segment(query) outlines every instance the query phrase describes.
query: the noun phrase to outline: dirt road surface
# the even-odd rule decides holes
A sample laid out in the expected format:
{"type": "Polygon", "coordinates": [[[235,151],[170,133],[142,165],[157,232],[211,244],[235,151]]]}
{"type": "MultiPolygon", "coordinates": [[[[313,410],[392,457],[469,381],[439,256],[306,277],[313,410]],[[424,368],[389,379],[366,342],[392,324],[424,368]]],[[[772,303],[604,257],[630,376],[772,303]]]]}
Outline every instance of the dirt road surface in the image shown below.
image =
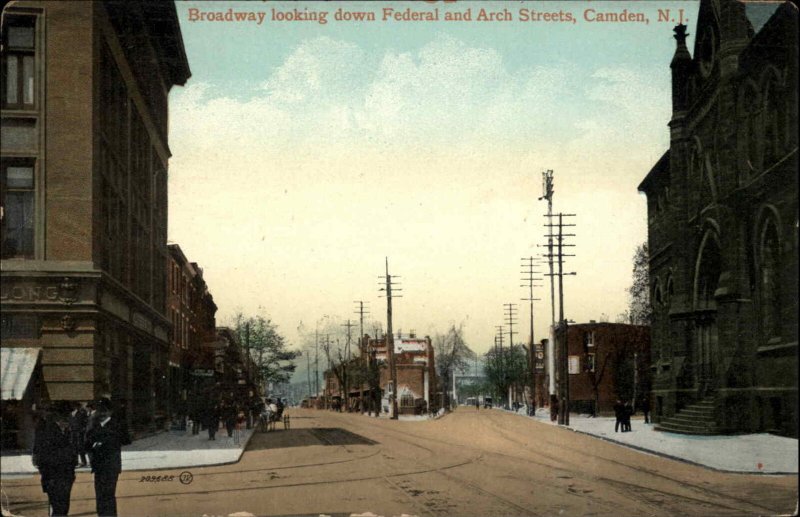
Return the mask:
{"type": "MultiPolygon", "coordinates": [[[[290,410],[292,429],[255,434],[239,463],[225,466],[145,472],[123,472],[117,492],[120,515],[223,515],[244,511],[257,516],[337,515],[371,512],[378,515],[455,516],[512,516],[543,515],[566,516],[750,516],[792,514],[798,498],[798,476],[780,476],[725,474],[644,453],[499,411],[462,408],[440,420],[416,422],[395,421],[314,410],[290,410]],[[144,476],[175,476],[169,481],[144,481],[144,476]],[[180,482],[182,471],[191,470],[191,483],[186,473],[180,482]]],[[[13,512],[32,517],[47,515],[47,505],[37,477],[2,481],[13,512]]],[[[71,515],[94,515],[94,493],[91,474],[80,474],[73,489],[71,515]]]]}

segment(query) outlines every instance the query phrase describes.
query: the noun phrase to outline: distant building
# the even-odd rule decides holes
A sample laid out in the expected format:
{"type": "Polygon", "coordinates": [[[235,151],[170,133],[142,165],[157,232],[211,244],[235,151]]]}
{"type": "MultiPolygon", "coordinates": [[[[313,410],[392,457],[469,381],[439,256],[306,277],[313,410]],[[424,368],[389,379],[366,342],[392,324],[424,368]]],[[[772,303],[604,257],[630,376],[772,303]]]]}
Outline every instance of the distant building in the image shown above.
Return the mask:
{"type": "MultiPolygon", "coordinates": [[[[418,338],[412,335],[407,337],[395,336],[393,340],[395,365],[397,374],[397,396],[398,410],[400,414],[413,414],[423,412],[440,405],[437,395],[437,385],[434,353],[430,337],[418,338]]],[[[392,389],[389,369],[386,339],[372,339],[365,334],[357,357],[350,361],[348,371],[364,371],[360,376],[352,374],[348,382],[348,391],[353,407],[358,399],[365,411],[369,408],[368,401],[383,401],[380,410],[388,411],[387,397],[392,389]],[[371,366],[377,374],[371,383],[368,378],[371,366]]],[[[319,395],[343,401],[344,390],[335,372],[328,370],[324,374],[326,392],[319,395]]]]}
{"type": "Polygon", "coordinates": [[[170,389],[169,408],[172,417],[180,422],[188,412],[188,399],[198,396],[196,377],[205,375],[207,371],[214,369],[213,356],[213,348],[217,338],[215,316],[217,308],[203,278],[203,272],[196,262],[189,262],[178,244],[169,244],[167,302],[167,315],[172,325],[168,378],[170,389]]]}
{"type": "Polygon", "coordinates": [[[571,410],[584,413],[592,413],[596,402],[598,413],[613,413],[613,405],[618,398],[639,404],[650,397],[650,327],[618,323],[592,322],[583,324],[570,324],[567,331],[570,404],[571,410]]]}
{"type": "Polygon", "coordinates": [[[662,429],[698,433],[770,431],[797,437],[798,311],[798,37],[798,11],[792,3],[766,3],[729,0],[702,0],[699,7],[694,49],[691,55],[686,45],[686,26],[675,27],[677,46],[672,63],[672,110],[670,147],[638,187],[647,194],[653,346],[652,353],[656,420],[662,429]]]}
{"type": "Polygon", "coordinates": [[[174,2],[125,1],[63,2],[20,0],[9,4],[3,9],[0,165],[0,203],[2,207],[2,242],[0,296],[2,315],[2,347],[41,348],[44,381],[51,400],[85,401],[108,395],[135,432],[152,431],[165,425],[169,402],[167,382],[170,322],[166,316],[167,244],[168,93],[173,85],[184,85],[190,74],[174,2]]]}

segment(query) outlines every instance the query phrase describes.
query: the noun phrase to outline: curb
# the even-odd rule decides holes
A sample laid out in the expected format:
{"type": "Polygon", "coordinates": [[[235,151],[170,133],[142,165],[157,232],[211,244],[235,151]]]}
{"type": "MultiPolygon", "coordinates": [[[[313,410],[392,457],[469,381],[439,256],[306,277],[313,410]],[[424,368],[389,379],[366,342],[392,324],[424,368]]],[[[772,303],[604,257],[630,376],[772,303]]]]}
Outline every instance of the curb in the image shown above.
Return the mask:
{"type": "Polygon", "coordinates": [[[707,469],[717,472],[729,474],[749,475],[770,476],[778,476],[797,475],[799,472],[774,472],[752,471],[731,470],[715,467],[658,451],[656,451],[639,446],[613,440],[602,436],[596,435],[570,427],[556,426],[555,427],[593,438],[602,440],[606,442],[636,450],[642,452],[707,469]]]}
{"type": "MultiPolygon", "coordinates": [[[[244,442],[239,450],[239,453],[235,460],[197,465],[180,465],[164,467],[123,469],[121,474],[128,472],[145,472],[183,469],[202,468],[208,467],[229,465],[238,463],[249,444],[249,442],[256,433],[256,429],[252,429],[254,430],[244,442]]],[[[37,470],[26,472],[1,472],[0,477],[11,476],[34,476],[40,473],[37,470]]],[[[91,470],[85,470],[78,471],[76,468],[76,475],[82,472],[91,473],[91,470]]]]}
{"type": "MultiPolygon", "coordinates": [[[[694,461],[636,445],[621,442],[602,436],[579,430],[572,427],[566,426],[546,424],[545,422],[538,422],[560,429],[567,430],[616,445],[636,450],[642,452],[711,470],[717,472],[729,474],[771,476],[777,476],[798,475],[798,472],[781,471],[777,472],[752,471],[730,470],[711,466],[694,461]]],[[[510,414],[517,416],[526,418],[535,422],[537,418],[526,415],[505,410],[510,414]]]]}

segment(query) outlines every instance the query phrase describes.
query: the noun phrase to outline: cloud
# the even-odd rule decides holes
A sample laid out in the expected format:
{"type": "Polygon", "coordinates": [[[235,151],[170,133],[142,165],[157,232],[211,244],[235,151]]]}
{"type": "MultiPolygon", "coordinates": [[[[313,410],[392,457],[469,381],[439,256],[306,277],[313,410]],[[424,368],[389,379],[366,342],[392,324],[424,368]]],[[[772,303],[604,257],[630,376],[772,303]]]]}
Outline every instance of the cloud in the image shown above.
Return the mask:
{"type": "MultiPolygon", "coordinates": [[[[592,289],[592,256],[618,256],[603,249],[602,223],[625,227],[626,233],[613,242],[615,250],[624,250],[624,261],[642,237],[645,215],[634,188],[667,142],[666,87],[652,86],[652,71],[625,67],[590,69],[567,62],[554,66],[511,66],[499,51],[440,34],[414,51],[374,50],[328,37],[311,38],[298,44],[245,101],[216,93],[215,85],[192,82],[171,97],[170,236],[206,269],[206,277],[223,316],[236,306],[255,307],[270,299],[272,316],[290,326],[307,316],[307,304],[347,303],[373,284],[385,254],[390,254],[411,283],[404,319],[417,329],[454,316],[441,308],[479,296],[481,305],[507,302],[509,280],[513,286],[519,256],[536,253],[541,234],[540,170],[555,168],[558,206],[591,220],[581,237],[581,285],[612,314],[620,311],[607,292],[592,289]],[[454,289],[448,294],[438,285],[454,289]]],[[[627,263],[607,265],[602,284],[627,285],[629,274],[627,263]]],[[[588,319],[600,313],[591,307],[584,312],[588,319]]]]}
{"type": "Polygon", "coordinates": [[[510,68],[496,49],[473,46],[442,33],[414,52],[385,51],[382,55],[368,52],[355,44],[324,36],[306,40],[297,45],[247,101],[212,95],[213,89],[207,84],[193,83],[175,94],[173,104],[174,127],[184,128],[171,138],[195,153],[206,152],[222,140],[229,147],[218,151],[244,153],[257,148],[262,153],[285,153],[287,148],[323,159],[326,151],[339,153],[344,149],[372,152],[434,152],[444,146],[464,150],[520,146],[531,152],[546,154],[555,146],[575,152],[601,152],[606,143],[613,142],[621,149],[642,148],[651,142],[663,141],[666,131],[651,120],[668,120],[668,107],[665,102],[641,102],[645,99],[666,99],[666,90],[652,81],[653,71],[627,67],[603,68],[588,71],[566,62],[559,66],[510,68]]]}

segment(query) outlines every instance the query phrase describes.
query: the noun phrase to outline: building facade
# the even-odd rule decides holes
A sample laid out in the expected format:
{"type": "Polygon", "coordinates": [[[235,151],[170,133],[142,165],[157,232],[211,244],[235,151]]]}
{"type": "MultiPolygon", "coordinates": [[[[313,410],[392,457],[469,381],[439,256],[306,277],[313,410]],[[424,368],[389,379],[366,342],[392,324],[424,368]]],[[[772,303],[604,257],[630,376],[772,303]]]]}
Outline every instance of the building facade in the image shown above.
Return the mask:
{"type": "Polygon", "coordinates": [[[570,324],[567,329],[570,405],[572,411],[587,413],[611,413],[617,399],[633,402],[639,407],[645,399],[649,400],[651,387],[650,372],[650,329],[646,326],[591,321],[584,324],[570,324]]]}
{"type": "Polygon", "coordinates": [[[169,354],[170,416],[181,425],[188,411],[187,401],[198,394],[196,377],[205,375],[208,369],[214,369],[213,352],[217,338],[215,317],[217,309],[203,276],[203,272],[197,263],[189,261],[178,244],[169,244],[167,302],[167,315],[173,328],[169,354]]]}
{"type": "Polygon", "coordinates": [[[692,54],[686,46],[687,27],[675,27],[677,47],[672,63],[672,113],[669,148],[638,187],[647,195],[651,297],[653,306],[652,351],[656,421],[666,429],[700,433],[768,431],[797,436],[798,185],[797,178],[798,9],[791,3],[749,3],[733,0],[701,0],[692,54]]]}
{"type": "Polygon", "coordinates": [[[170,2],[76,1],[55,2],[24,0],[8,5],[3,11],[1,192],[2,214],[2,249],[0,295],[2,306],[2,346],[41,348],[45,386],[52,400],[83,401],[109,395],[134,432],[155,430],[166,422],[168,398],[167,375],[171,324],[165,313],[168,257],[167,242],[168,91],[175,85],[183,85],[190,75],[174,3],[170,2]]]}
{"type": "MultiPolygon", "coordinates": [[[[437,398],[437,381],[433,346],[429,337],[419,338],[413,335],[405,337],[399,335],[393,338],[394,357],[397,379],[397,406],[400,414],[418,414],[439,406],[441,402],[437,398]]],[[[361,340],[359,357],[349,360],[347,369],[350,408],[359,407],[364,411],[372,410],[372,404],[380,405],[377,411],[389,412],[389,393],[393,392],[389,367],[386,338],[373,339],[366,335],[361,340]]],[[[343,385],[344,381],[340,368],[338,372],[330,370],[324,372],[324,389],[322,406],[327,399],[343,401],[345,390],[343,385]]]]}

